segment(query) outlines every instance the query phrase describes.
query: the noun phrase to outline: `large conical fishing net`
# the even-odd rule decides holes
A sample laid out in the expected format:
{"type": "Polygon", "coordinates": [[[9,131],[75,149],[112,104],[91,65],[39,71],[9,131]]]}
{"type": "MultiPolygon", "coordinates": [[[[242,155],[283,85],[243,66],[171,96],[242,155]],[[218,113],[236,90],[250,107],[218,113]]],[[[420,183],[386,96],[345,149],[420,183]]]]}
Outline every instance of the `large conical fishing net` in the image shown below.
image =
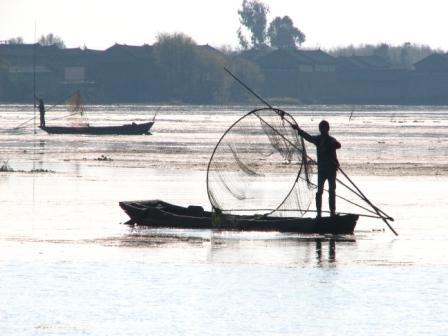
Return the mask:
{"type": "Polygon", "coordinates": [[[81,96],[79,90],[65,101],[65,105],[69,113],[67,121],[73,126],[87,126],[89,125],[88,121],[82,101],[81,96]]]}
{"type": "Polygon", "coordinates": [[[292,126],[296,124],[292,116],[282,110],[271,108],[264,108],[251,111],[233,124],[223,135],[216,146],[209,163],[207,174],[207,189],[209,198],[214,210],[226,214],[254,214],[278,216],[301,216],[308,210],[314,195],[314,185],[310,182],[312,178],[313,164],[307,157],[303,140],[292,126]]]}

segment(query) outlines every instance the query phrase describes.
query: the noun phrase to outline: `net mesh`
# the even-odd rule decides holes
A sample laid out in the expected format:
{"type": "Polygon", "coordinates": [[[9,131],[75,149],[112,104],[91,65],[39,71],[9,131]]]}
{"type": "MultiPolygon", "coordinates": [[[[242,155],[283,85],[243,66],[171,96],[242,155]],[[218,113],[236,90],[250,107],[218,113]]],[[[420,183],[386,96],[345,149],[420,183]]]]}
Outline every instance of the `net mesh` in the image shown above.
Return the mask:
{"type": "Polygon", "coordinates": [[[85,112],[84,107],[81,96],[79,90],[65,101],[65,105],[69,113],[67,119],[69,123],[73,126],[89,126],[88,120],[85,112]]]}
{"type": "Polygon", "coordinates": [[[236,122],[226,131],[217,144],[210,160],[207,173],[207,190],[210,201],[214,209],[226,214],[255,214],[277,216],[302,216],[309,208],[314,192],[314,186],[311,182],[314,165],[307,157],[304,142],[293,127],[296,123],[292,116],[282,110],[270,108],[264,108],[251,111],[236,122]]]}

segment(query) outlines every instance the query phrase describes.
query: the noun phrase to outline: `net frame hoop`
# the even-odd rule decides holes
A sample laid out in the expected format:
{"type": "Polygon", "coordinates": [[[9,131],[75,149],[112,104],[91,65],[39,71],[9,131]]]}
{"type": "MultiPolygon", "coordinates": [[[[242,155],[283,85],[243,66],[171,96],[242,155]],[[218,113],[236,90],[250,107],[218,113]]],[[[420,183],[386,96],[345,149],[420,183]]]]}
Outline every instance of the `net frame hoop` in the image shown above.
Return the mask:
{"type": "MultiPolygon", "coordinates": [[[[303,154],[306,153],[304,148],[303,152],[292,143],[268,123],[261,117],[256,113],[262,111],[274,111],[277,115],[283,119],[286,115],[291,120],[287,120],[291,127],[294,125],[298,126],[298,125],[293,116],[287,112],[283,110],[277,108],[271,107],[265,107],[263,108],[259,108],[252,110],[236,120],[223,134],[215,146],[213,150],[207,166],[206,183],[207,191],[207,195],[213,211],[217,210],[221,213],[223,209],[219,209],[215,207],[212,200],[213,198],[211,195],[209,187],[209,176],[211,164],[218,148],[223,140],[230,131],[242,120],[248,116],[252,114],[254,115],[269,126],[275,131],[283,138],[289,142],[295,148],[303,154]]],[[[294,189],[300,177],[303,168],[303,164],[301,164],[293,183],[289,191],[283,200],[276,208],[271,210],[263,216],[267,216],[278,210],[284,203],[286,199],[290,196],[294,189]]],[[[308,209],[304,211],[305,213],[308,209]]]]}

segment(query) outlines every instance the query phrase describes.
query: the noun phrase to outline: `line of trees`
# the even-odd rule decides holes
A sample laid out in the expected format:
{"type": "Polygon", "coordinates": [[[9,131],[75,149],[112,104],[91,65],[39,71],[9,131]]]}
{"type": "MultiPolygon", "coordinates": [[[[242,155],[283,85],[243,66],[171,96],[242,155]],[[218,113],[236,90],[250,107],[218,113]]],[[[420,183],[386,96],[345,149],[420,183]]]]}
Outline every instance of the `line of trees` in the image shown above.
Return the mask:
{"type": "Polygon", "coordinates": [[[47,46],[54,45],[61,49],[63,49],[66,47],[64,41],[58,36],[51,33],[50,33],[46,35],[43,35],[39,38],[38,43],[43,46],[47,46]]]}
{"type": "Polygon", "coordinates": [[[392,67],[400,69],[411,69],[413,64],[434,53],[443,53],[443,51],[438,49],[433,49],[429,46],[414,44],[407,42],[399,46],[393,46],[385,43],[381,43],[376,45],[369,44],[354,46],[353,45],[335,48],[327,51],[334,57],[345,56],[349,57],[354,56],[365,56],[376,55],[386,60],[392,67]]]}
{"type": "MultiPolygon", "coordinates": [[[[61,37],[57,36],[52,33],[48,33],[50,34],[40,36],[38,40],[38,43],[43,46],[46,46],[55,45],[59,48],[63,49],[66,48],[65,44],[61,37]]],[[[19,36],[17,37],[11,38],[5,41],[8,44],[24,44],[24,40],[23,37],[19,36]]]]}
{"type": "MultiPolygon", "coordinates": [[[[239,18],[241,26],[237,29],[237,36],[241,50],[270,48],[279,49],[296,49],[304,43],[306,39],[305,34],[298,28],[294,24],[293,20],[289,16],[279,17],[275,17],[268,26],[267,14],[269,13],[269,6],[258,0],[243,0],[241,8],[238,11],[239,18]]],[[[407,42],[397,46],[393,46],[386,43],[382,43],[375,45],[368,44],[356,46],[351,45],[327,50],[328,53],[336,57],[341,56],[366,56],[375,55],[380,57],[387,61],[392,67],[400,69],[412,69],[413,64],[435,52],[442,53],[442,50],[433,49],[428,46],[414,44],[407,42]]]]}
{"type": "Polygon", "coordinates": [[[256,87],[262,87],[263,77],[258,67],[251,62],[228,54],[219,53],[212,49],[200,48],[191,37],[181,33],[165,34],[159,35],[154,46],[154,62],[161,79],[160,83],[162,91],[168,93],[180,101],[194,103],[223,103],[231,101],[247,101],[247,95],[239,89],[233,80],[223,72],[223,67],[229,67],[242,78],[248,80],[256,87]]]}

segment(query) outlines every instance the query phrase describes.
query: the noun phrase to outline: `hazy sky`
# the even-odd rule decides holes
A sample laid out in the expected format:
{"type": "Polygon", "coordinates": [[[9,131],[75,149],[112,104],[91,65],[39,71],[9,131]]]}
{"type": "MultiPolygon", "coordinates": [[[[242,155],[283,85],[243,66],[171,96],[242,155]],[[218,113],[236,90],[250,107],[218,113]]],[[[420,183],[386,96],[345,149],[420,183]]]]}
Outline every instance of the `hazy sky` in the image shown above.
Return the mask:
{"type": "MultiPolygon", "coordinates": [[[[190,36],[199,44],[209,44],[214,46],[229,45],[234,47],[238,45],[236,30],[240,26],[237,11],[241,6],[243,0],[71,0],[0,0],[0,40],[5,40],[13,37],[22,36],[27,44],[34,42],[35,30],[37,36],[50,33],[60,36],[68,47],[86,46],[92,49],[105,49],[116,43],[135,45],[153,44],[158,33],[169,32],[182,32],[190,36]]],[[[291,17],[294,23],[306,36],[306,41],[303,46],[310,48],[319,47],[325,49],[353,44],[369,43],[374,44],[384,42],[395,45],[410,42],[448,50],[448,38],[447,34],[448,20],[448,0],[264,0],[270,9],[268,16],[269,21],[275,17],[287,15],[291,17]]]]}

